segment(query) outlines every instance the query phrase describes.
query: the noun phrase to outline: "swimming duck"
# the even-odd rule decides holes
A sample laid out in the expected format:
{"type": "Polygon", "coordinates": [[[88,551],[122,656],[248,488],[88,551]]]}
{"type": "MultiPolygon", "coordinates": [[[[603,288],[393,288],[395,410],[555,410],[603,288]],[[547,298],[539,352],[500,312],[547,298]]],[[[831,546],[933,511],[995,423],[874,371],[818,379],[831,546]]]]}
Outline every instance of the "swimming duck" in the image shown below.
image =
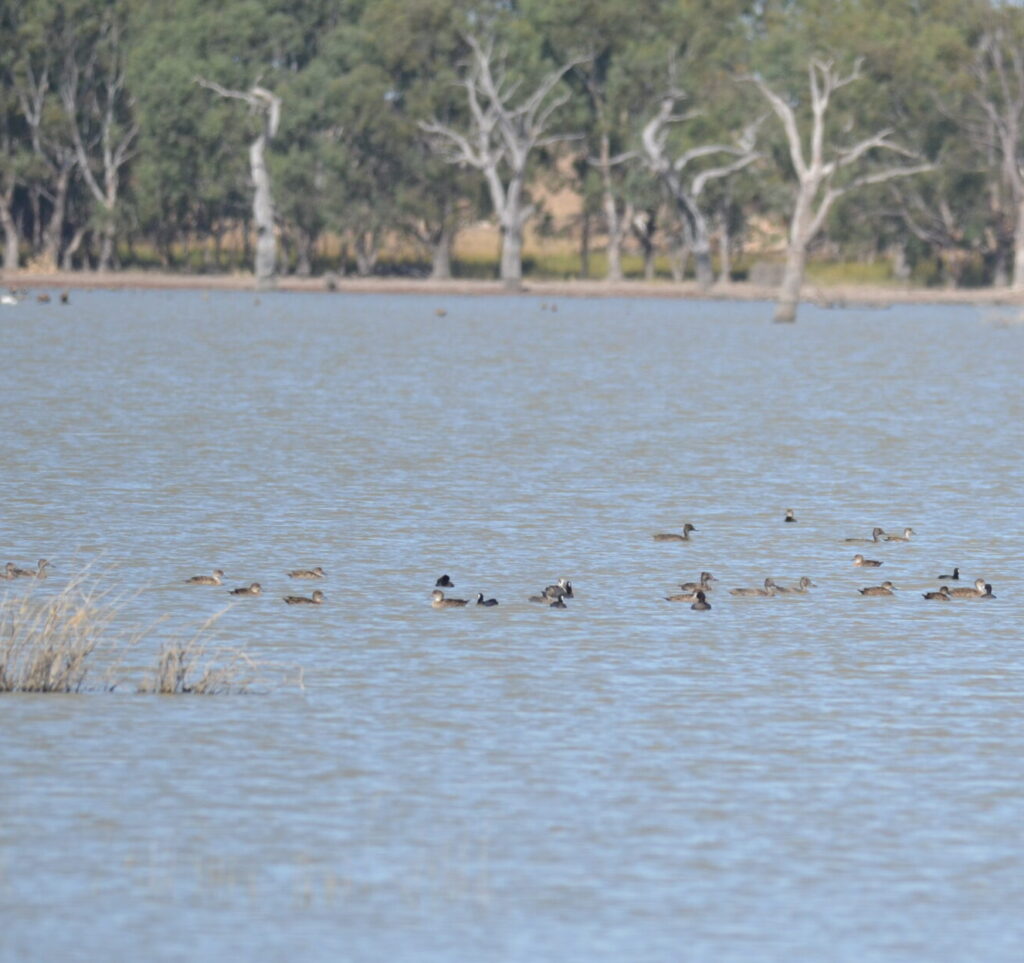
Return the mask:
{"type": "Polygon", "coordinates": [[[951,600],[950,590],[946,585],[937,591],[931,591],[923,593],[922,597],[929,600],[951,600]]]}
{"type": "Polygon", "coordinates": [[[547,585],[542,593],[549,598],[559,598],[563,597],[573,598],[574,596],[572,584],[570,580],[566,578],[559,578],[557,585],[547,585]]]}
{"type": "Polygon", "coordinates": [[[872,528],[872,538],[870,539],[854,537],[844,539],[844,542],[849,543],[875,543],[881,541],[885,533],[883,529],[879,527],[872,528]]]}
{"type": "Polygon", "coordinates": [[[654,541],[690,541],[689,534],[697,530],[690,522],[684,524],[682,534],[674,533],[662,533],[653,535],[654,541]]]}
{"type": "Polygon", "coordinates": [[[494,598],[484,599],[483,593],[478,593],[476,600],[476,605],[491,607],[499,605],[498,600],[494,598]]]}
{"type": "Polygon", "coordinates": [[[710,572],[702,571],[698,582],[690,582],[680,584],[680,591],[694,593],[700,591],[708,592],[712,590],[711,581],[718,581],[710,572]]]}
{"type": "Polygon", "coordinates": [[[468,605],[467,600],[450,598],[445,598],[444,593],[436,588],[432,594],[432,607],[439,609],[451,607],[462,607],[468,605]]]}
{"type": "Polygon", "coordinates": [[[229,594],[237,596],[256,596],[261,594],[262,590],[260,583],[254,582],[246,587],[240,587],[230,590],[229,594]]]}
{"type": "Polygon", "coordinates": [[[215,569],[211,575],[200,575],[191,577],[186,580],[186,584],[207,585],[221,585],[224,574],[223,570],[215,569]]]}
{"type": "Polygon", "coordinates": [[[9,571],[13,572],[13,577],[45,578],[47,574],[45,570],[49,563],[46,559],[39,559],[36,569],[25,569],[13,567],[13,563],[9,563],[9,571]]]}
{"type": "Polygon", "coordinates": [[[566,609],[568,608],[564,601],[562,597],[551,600],[548,607],[552,608],[561,609],[566,609]]]}
{"type": "Polygon", "coordinates": [[[711,604],[707,602],[703,591],[698,590],[696,594],[697,597],[695,602],[690,606],[692,610],[701,611],[706,611],[711,609],[711,604]]]}
{"type": "Polygon", "coordinates": [[[681,602],[692,603],[697,601],[698,592],[702,592],[700,588],[680,593],[676,593],[669,596],[664,597],[665,600],[673,602],[681,602]]]}
{"type": "Polygon", "coordinates": [[[884,563],[878,560],[866,559],[862,554],[856,554],[853,559],[853,564],[858,567],[879,567],[884,563]]]}
{"type": "Polygon", "coordinates": [[[809,577],[801,577],[795,586],[776,586],[777,593],[786,594],[806,594],[809,587],[817,587],[809,577]]]}
{"type": "Polygon", "coordinates": [[[18,576],[16,575],[17,569],[13,562],[7,562],[3,572],[0,572],[0,578],[7,580],[12,580],[18,576]]]}
{"type": "Polygon", "coordinates": [[[895,587],[891,581],[885,581],[879,585],[862,588],[858,590],[861,595],[873,597],[878,596],[893,596],[895,587]]]}
{"type": "Polygon", "coordinates": [[[311,597],[295,596],[286,596],[282,598],[288,605],[303,604],[318,605],[323,603],[325,597],[322,591],[318,590],[313,590],[311,597]]]}
{"type": "Polygon", "coordinates": [[[794,509],[790,508],[786,510],[784,522],[789,523],[796,523],[797,519],[795,517],[794,509]]]}
{"type": "Polygon", "coordinates": [[[913,529],[909,527],[905,527],[902,535],[886,535],[884,540],[888,542],[908,542],[915,533],[913,529]]]}
{"type": "Polygon", "coordinates": [[[436,580],[435,587],[451,588],[455,587],[448,574],[444,574],[436,580]]]}
{"type": "Polygon", "coordinates": [[[958,587],[947,590],[952,598],[979,598],[991,594],[991,586],[987,584],[983,578],[975,579],[974,588],[964,587],[958,587]]]}
{"type": "Polygon", "coordinates": [[[312,569],[299,569],[290,571],[287,573],[289,577],[299,579],[317,579],[325,577],[325,573],[322,567],[318,566],[312,569]]]}
{"type": "Polygon", "coordinates": [[[729,590],[731,595],[744,597],[774,597],[778,588],[772,578],[765,578],[763,588],[738,588],[729,590]]]}
{"type": "Polygon", "coordinates": [[[942,574],[937,577],[940,580],[951,580],[958,581],[960,578],[960,571],[959,567],[954,567],[952,574],[942,574]]]}

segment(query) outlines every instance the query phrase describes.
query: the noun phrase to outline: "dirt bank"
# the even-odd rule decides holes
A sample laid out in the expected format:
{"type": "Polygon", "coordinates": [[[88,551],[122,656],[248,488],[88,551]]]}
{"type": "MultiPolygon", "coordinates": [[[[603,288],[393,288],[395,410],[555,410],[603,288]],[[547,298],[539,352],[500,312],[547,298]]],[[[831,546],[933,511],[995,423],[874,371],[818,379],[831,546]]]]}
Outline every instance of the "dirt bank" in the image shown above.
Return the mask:
{"type": "MultiPolygon", "coordinates": [[[[115,272],[61,272],[42,274],[29,271],[0,272],[0,287],[23,289],[172,289],[257,290],[259,286],[251,274],[193,275],[135,271],[115,272]]],[[[694,282],[645,281],[633,280],[614,283],[597,280],[526,280],[520,292],[545,297],[601,297],[748,300],[774,300],[774,289],[742,283],[719,285],[702,292],[694,282]]],[[[892,286],[822,286],[807,284],[804,293],[804,302],[839,308],[910,303],[1003,305],[1024,306],[1024,296],[1005,289],[954,290],[892,286]]],[[[513,294],[499,281],[455,280],[440,281],[397,278],[332,278],[330,283],[324,278],[283,277],[274,284],[275,290],[316,293],[372,293],[460,295],[513,294]]]]}

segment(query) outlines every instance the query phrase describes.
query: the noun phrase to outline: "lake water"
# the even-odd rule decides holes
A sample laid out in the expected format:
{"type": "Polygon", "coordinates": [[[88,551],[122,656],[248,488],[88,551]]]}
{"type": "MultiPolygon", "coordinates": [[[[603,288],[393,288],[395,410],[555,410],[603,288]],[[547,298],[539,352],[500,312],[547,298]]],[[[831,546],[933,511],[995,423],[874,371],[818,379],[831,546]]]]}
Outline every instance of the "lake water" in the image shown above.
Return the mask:
{"type": "Polygon", "coordinates": [[[772,325],[767,303],[414,296],[74,291],[70,303],[0,307],[5,409],[0,425],[3,562],[54,564],[46,583],[1,582],[0,594],[53,593],[84,565],[120,599],[115,628],[149,627],[127,656],[121,686],[69,696],[0,695],[0,955],[4,960],[621,961],[1017,961],[1024,957],[1024,557],[1024,327],[1010,308],[900,306],[885,310],[804,309],[796,326],[772,325]],[[220,612],[203,636],[211,653],[237,649],[274,666],[249,695],[163,697],[136,694],[136,683],[165,640],[189,634],[220,612]],[[997,600],[930,603],[920,597],[954,566],[992,583],[997,600]],[[739,599],[727,589],[808,576],[818,585],[802,598],[739,599]],[[705,568],[717,576],[710,613],[662,600],[705,568]],[[500,607],[432,610],[429,596],[439,574],[450,573],[456,597],[497,596],[500,607]],[[526,600],[558,577],[572,578],[576,596],[562,612],[526,600]],[[845,545],[875,526],[917,532],[907,544],[845,545]],[[285,606],[280,596],[321,587],[323,607],[285,606]],[[899,588],[894,598],[862,598],[856,590],[886,577],[899,588]],[[319,564],[328,572],[322,583],[289,581],[287,570],[319,564]],[[183,579],[221,567],[226,586],[190,588],[183,579]],[[265,595],[230,605],[226,589],[254,581],[265,595]],[[688,521],[698,528],[688,544],[653,541],[688,521]],[[854,551],[885,561],[877,571],[853,567],[854,551]]]}

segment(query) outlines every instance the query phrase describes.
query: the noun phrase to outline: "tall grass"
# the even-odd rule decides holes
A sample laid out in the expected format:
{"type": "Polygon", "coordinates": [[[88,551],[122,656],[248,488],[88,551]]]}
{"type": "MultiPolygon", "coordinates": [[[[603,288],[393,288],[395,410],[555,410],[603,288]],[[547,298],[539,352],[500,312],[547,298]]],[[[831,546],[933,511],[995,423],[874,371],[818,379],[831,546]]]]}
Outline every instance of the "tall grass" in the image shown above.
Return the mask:
{"type": "MultiPolygon", "coordinates": [[[[98,586],[99,581],[87,571],[76,576],[55,593],[34,583],[24,594],[10,589],[0,601],[0,693],[71,693],[100,690],[112,691],[120,685],[127,656],[142,644],[155,624],[135,629],[117,628],[133,599],[98,586]]],[[[223,612],[207,620],[190,640],[166,642],[158,652],[156,664],[136,687],[138,693],[173,694],[217,694],[249,692],[257,682],[266,683],[266,671],[278,666],[253,660],[240,648],[211,652],[202,639],[223,612]]]]}

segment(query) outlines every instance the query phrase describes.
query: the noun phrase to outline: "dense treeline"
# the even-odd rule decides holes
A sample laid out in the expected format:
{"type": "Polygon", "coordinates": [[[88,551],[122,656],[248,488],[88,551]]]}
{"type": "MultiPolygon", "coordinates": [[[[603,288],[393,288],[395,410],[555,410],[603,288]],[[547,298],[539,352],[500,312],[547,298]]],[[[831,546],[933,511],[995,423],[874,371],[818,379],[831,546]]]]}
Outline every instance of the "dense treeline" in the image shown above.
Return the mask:
{"type": "Polygon", "coordinates": [[[0,11],[0,210],[5,266],[113,268],[135,262],[180,269],[223,269],[239,249],[261,276],[326,269],[373,273],[400,240],[435,277],[452,271],[452,244],[465,224],[491,217],[501,230],[500,276],[513,283],[521,276],[523,229],[545,222],[540,198],[567,187],[580,198],[577,236],[584,268],[598,242],[609,278],[623,275],[623,250],[640,251],[650,273],[657,253],[708,285],[773,230],[787,242],[786,283],[798,287],[807,255],[821,249],[848,258],[886,258],[896,273],[942,283],[1024,286],[1024,12],[1017,4],[985,0],[529,0],[221,0],[6,0],[0,11]]]}

